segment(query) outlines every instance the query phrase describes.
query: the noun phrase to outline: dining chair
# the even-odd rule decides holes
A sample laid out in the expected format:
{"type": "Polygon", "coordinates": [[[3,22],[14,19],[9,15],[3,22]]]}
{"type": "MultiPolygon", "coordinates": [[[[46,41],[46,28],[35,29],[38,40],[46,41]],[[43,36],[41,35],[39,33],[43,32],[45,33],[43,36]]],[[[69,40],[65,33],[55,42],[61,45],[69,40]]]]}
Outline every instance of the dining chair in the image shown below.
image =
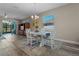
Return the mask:
{"type": "Polygon", "coordinates": [[[26,28],[26,32],[27,40],[27,44],[31,44],[29,45],[33,46],[37,44],[38,44],[38,39],[37,41],[36,36],[34,36],[33,32],[31,30],[27,30],[26,28]]]}
{"type": "Polygon", "coordinates": [[[50,46],[52,50],[53,49],[55,48],[55,41],[54,43],[55,35],[57,33],[53,32],[49,32],[51,31],[47,32],[46,30],[46,33],[44,32],[45,33],[42,37],[42,39],[40,45],[41,46],[45,46],[43,45],[50,46]]]}
{"type": "Polygon", "coordinates": [[[31,43],[30,42],[30,38],[31,40],[30,33],[30,29],[26,29],[26,30],[25,34],[26,32],[27,44],[31,43]]]}
{"type": "Polygon", "coordinates": [[[57,49],[61,48],[62,43],[55,40],[56,38],[56,32],[50,32],[50,35],[47,39],[46,44],[48,44],[51,48],[52,49],[57,49]]]}

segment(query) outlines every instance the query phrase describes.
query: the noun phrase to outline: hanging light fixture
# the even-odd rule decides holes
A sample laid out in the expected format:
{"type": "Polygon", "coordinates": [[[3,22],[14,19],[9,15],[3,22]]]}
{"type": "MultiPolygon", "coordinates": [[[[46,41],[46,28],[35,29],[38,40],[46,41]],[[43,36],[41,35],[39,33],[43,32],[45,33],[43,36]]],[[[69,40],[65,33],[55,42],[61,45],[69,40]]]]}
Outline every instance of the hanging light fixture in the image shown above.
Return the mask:
{"type": "MultiPolygon", "coordinates": [[[[32,15],[31,18],[34,19],[38,19],[40,17],[38,16],[35,14],[36,15],[32,15]]],[[[37,10],[35,6],[37,4],[35,3],[34,2],[33,7],[35,7],[33,11],[34,12],[38,11],[37,10]]]]}
{"type": "Polygon", "coordinates": [[[32,15],[31,18],[34,19],[38,19],[40,17],[36,15],[32,15]]]}
{"type": "Polygon", "coordinates": [[[5,18],[9,17],[6,15],[6,11],[4,14],[4,18],[5,18]]]}
{"type": "Polygon", "coordinates": [[[6,12],[5,11],[3,16],[6,20],[8,18],[11,19],[15,17],[13,16],[8,16],[6,12]]]}

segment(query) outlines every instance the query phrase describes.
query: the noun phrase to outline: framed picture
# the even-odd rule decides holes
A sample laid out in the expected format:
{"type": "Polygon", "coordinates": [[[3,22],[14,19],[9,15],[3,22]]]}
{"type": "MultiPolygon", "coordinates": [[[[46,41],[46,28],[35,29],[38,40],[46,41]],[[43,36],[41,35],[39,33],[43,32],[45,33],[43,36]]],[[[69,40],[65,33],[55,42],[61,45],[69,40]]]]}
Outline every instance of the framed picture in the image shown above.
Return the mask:
{"type": "Polygon", "coordinates": [[[54,22],[55,16],[51,15],[47,15],[49,16],[43,16],[42,18],[44,26],[47,26],[54,25],[53,20],[54,22]]]}

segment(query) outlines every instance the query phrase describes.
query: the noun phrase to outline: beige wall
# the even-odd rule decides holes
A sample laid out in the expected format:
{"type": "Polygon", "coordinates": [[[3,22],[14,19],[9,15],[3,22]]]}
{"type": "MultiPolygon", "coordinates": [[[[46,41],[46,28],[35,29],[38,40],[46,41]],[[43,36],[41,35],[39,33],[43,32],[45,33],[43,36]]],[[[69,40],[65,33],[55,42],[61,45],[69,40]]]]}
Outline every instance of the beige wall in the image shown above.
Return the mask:
{"type": "MultiPolygon", "coordinates": [[[[61,39],[68,40],[79,41],[79,4],[70,4],[57,8],[44,12],[40,14],[39,13],[40,17],[47,15],[54,15],[56,17],[54,21],[56,28],[56,33],[57,31],[56,37],[61,39]]],[[[40,20],[42,20],[41,17],[40,20]]]]}

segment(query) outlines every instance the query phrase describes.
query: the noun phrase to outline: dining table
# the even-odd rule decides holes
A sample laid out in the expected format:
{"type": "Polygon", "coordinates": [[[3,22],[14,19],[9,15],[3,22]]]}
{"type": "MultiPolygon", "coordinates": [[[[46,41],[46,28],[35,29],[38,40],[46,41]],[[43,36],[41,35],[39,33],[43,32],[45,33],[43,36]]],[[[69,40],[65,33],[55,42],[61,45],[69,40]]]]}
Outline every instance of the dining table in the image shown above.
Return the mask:
{"type": "MultiPolygon", "coordinates": [[[[51,32],[47,32],[41,31],[43,32],[40,31],[38,32],[30,32],[31,35],[38,38],[39,37],[40,37],[39,42],[40,40],[40,46],[44,46],[44,45],[46,41],[46,39],[44,38],[46,35],[46,33],[50,33],[51,32]]],[[[37,40],[37,39],[36,38],[36,40],[37,40]]]]}

